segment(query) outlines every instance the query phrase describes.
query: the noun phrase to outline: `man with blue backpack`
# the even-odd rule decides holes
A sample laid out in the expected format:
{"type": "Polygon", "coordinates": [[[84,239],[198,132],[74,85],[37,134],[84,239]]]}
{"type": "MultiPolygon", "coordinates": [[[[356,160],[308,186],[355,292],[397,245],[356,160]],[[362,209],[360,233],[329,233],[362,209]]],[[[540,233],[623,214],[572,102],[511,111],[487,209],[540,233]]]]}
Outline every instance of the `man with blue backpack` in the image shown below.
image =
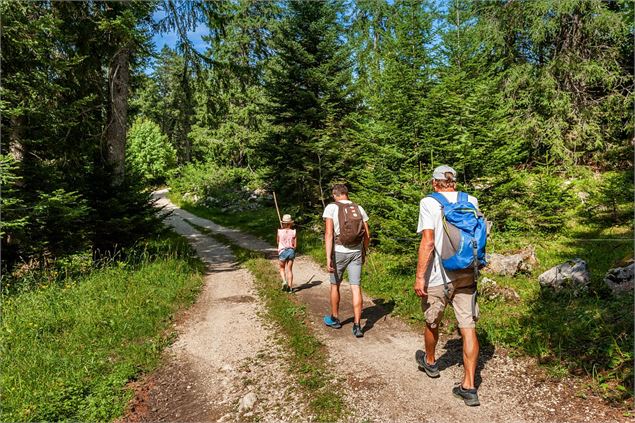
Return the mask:
{"type": "Polygon", "coordinates": [[[478,202],[476,198],[465,193],[456,191],[456,171],[448,166],[439,166],[433,171],[432,185],[434,192],[421,200],[418,227],[417,232],[422,235],[419,251],[414,292],[420,297],[425,320],[424,339],[425,351],[418,350],[415,357],[420,369],[430,377],[435,378],[440,376],[438,365],[435,358],[435,351],[439,336],[438,327],[448,303],[452,305],[462,337],[464,373],[463,380],[452,389],[455,396],[464,400],[466,405],[475,406],[480,404],[475,384],[475,375],[479,351],[479,346],[475,326],[479,316],[479,310],[476,301],[476,284],[479,268],[485,265],[485,247],[487,235],[486,222],[478,208],[478,202]]]}

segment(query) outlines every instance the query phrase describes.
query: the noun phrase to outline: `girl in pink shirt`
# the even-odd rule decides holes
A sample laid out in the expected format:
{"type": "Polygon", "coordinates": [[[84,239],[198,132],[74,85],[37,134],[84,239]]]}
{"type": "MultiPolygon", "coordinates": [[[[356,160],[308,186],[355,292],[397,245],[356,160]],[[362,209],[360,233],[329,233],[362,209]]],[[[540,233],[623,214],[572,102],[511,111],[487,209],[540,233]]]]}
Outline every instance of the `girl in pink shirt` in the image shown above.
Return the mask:
{"type": "Polygon", "coordinates": [[[293,221],[289,214],[285,214],[281,220],[282,228],[277,230],[277,237],[279,260],[279,268],[283,283],[282,284],[282,290],[286,292],[293,292],[293,274],[292,269],[295,256],[296,242],[296,230],[292,229],[293,221]]]}

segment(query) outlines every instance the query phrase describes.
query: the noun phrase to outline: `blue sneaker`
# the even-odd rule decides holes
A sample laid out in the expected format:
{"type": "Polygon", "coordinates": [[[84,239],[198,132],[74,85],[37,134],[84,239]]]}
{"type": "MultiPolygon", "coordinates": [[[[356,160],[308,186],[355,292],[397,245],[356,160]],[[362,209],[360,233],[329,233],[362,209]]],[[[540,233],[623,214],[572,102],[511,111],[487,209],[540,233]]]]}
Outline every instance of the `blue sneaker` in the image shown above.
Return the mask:
{"type": "Polygon", "coordinates": [[[339,320],[330,315],[326,315],[328,316],[324,316],[323,320],[325,324],[326,325],[332,328],[336,329],[340,329],[342,326],[339,320]]]}

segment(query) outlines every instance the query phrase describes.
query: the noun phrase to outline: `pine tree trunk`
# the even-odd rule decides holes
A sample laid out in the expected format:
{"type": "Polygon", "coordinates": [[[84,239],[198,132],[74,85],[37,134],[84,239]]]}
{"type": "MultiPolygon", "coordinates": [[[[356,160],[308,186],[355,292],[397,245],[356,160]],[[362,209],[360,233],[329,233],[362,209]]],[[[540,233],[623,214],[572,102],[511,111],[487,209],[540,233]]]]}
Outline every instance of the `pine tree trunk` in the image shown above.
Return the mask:
{"type": "Polygon", "coordinates": [[[128,48],[124,47],[116,52],[111,62],[108,76],[109,90],[109,113],[108,124],[105,135],[106,139],[106,154],[108,163],[112,166],[113,174],[113,179],[111,183],[115,187],[123,182],[125,174],[125,149],[127,126],[127,110],[129,82],[129,60],[130,52],[128,48]]]}
{"type": "Polygon", "coordinates": [[[187,61],[185,61],[182,80],[182,88],[184,93],[185,103],[183,106],[183,132],[182,136],[183,150],[183,158],[185,163],[189,163],[191,160],[191,151],[192,149],[189,134],[191,130],[191,116],[194,114],[193,107],[192,91],[188,77],[190,73],[187,65],[187,61]]]}
{"type": "Polygon", "coordinates": [[[17,162],[22,162],[24,158],[25,148],[23,141],[23,132],[25,121],[24,116],[13,117],[10,121],[9,140],[9,153],[13,158],[17,162]]]}

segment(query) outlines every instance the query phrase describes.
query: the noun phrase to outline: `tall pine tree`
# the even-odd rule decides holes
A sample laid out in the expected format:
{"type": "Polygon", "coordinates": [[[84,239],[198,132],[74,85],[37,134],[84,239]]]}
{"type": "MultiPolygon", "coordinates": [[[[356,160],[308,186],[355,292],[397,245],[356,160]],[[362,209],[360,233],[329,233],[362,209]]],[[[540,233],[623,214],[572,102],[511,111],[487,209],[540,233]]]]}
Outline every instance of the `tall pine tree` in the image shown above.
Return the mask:
{"type": "Polygon", "coordinates": [[[262,160],[267,166],[271,176],[272,185],[291,200],[309,207],[317,205],[328,195],[328,185],[335,179],[345,177],[350,163],[355,159],[355,147],[347,133],[353,124],[351,117],[357,106],[357,99],[352,89],[350,55],[343,42],[343,29],[341,21],[342,6],[339,1],[311,1],[291,0],[286,5],[283,17],[275,31],[272,45],[275,55],[269,65],[266,77],[266,85],[273,128],[259,150],[262,160]]]}

